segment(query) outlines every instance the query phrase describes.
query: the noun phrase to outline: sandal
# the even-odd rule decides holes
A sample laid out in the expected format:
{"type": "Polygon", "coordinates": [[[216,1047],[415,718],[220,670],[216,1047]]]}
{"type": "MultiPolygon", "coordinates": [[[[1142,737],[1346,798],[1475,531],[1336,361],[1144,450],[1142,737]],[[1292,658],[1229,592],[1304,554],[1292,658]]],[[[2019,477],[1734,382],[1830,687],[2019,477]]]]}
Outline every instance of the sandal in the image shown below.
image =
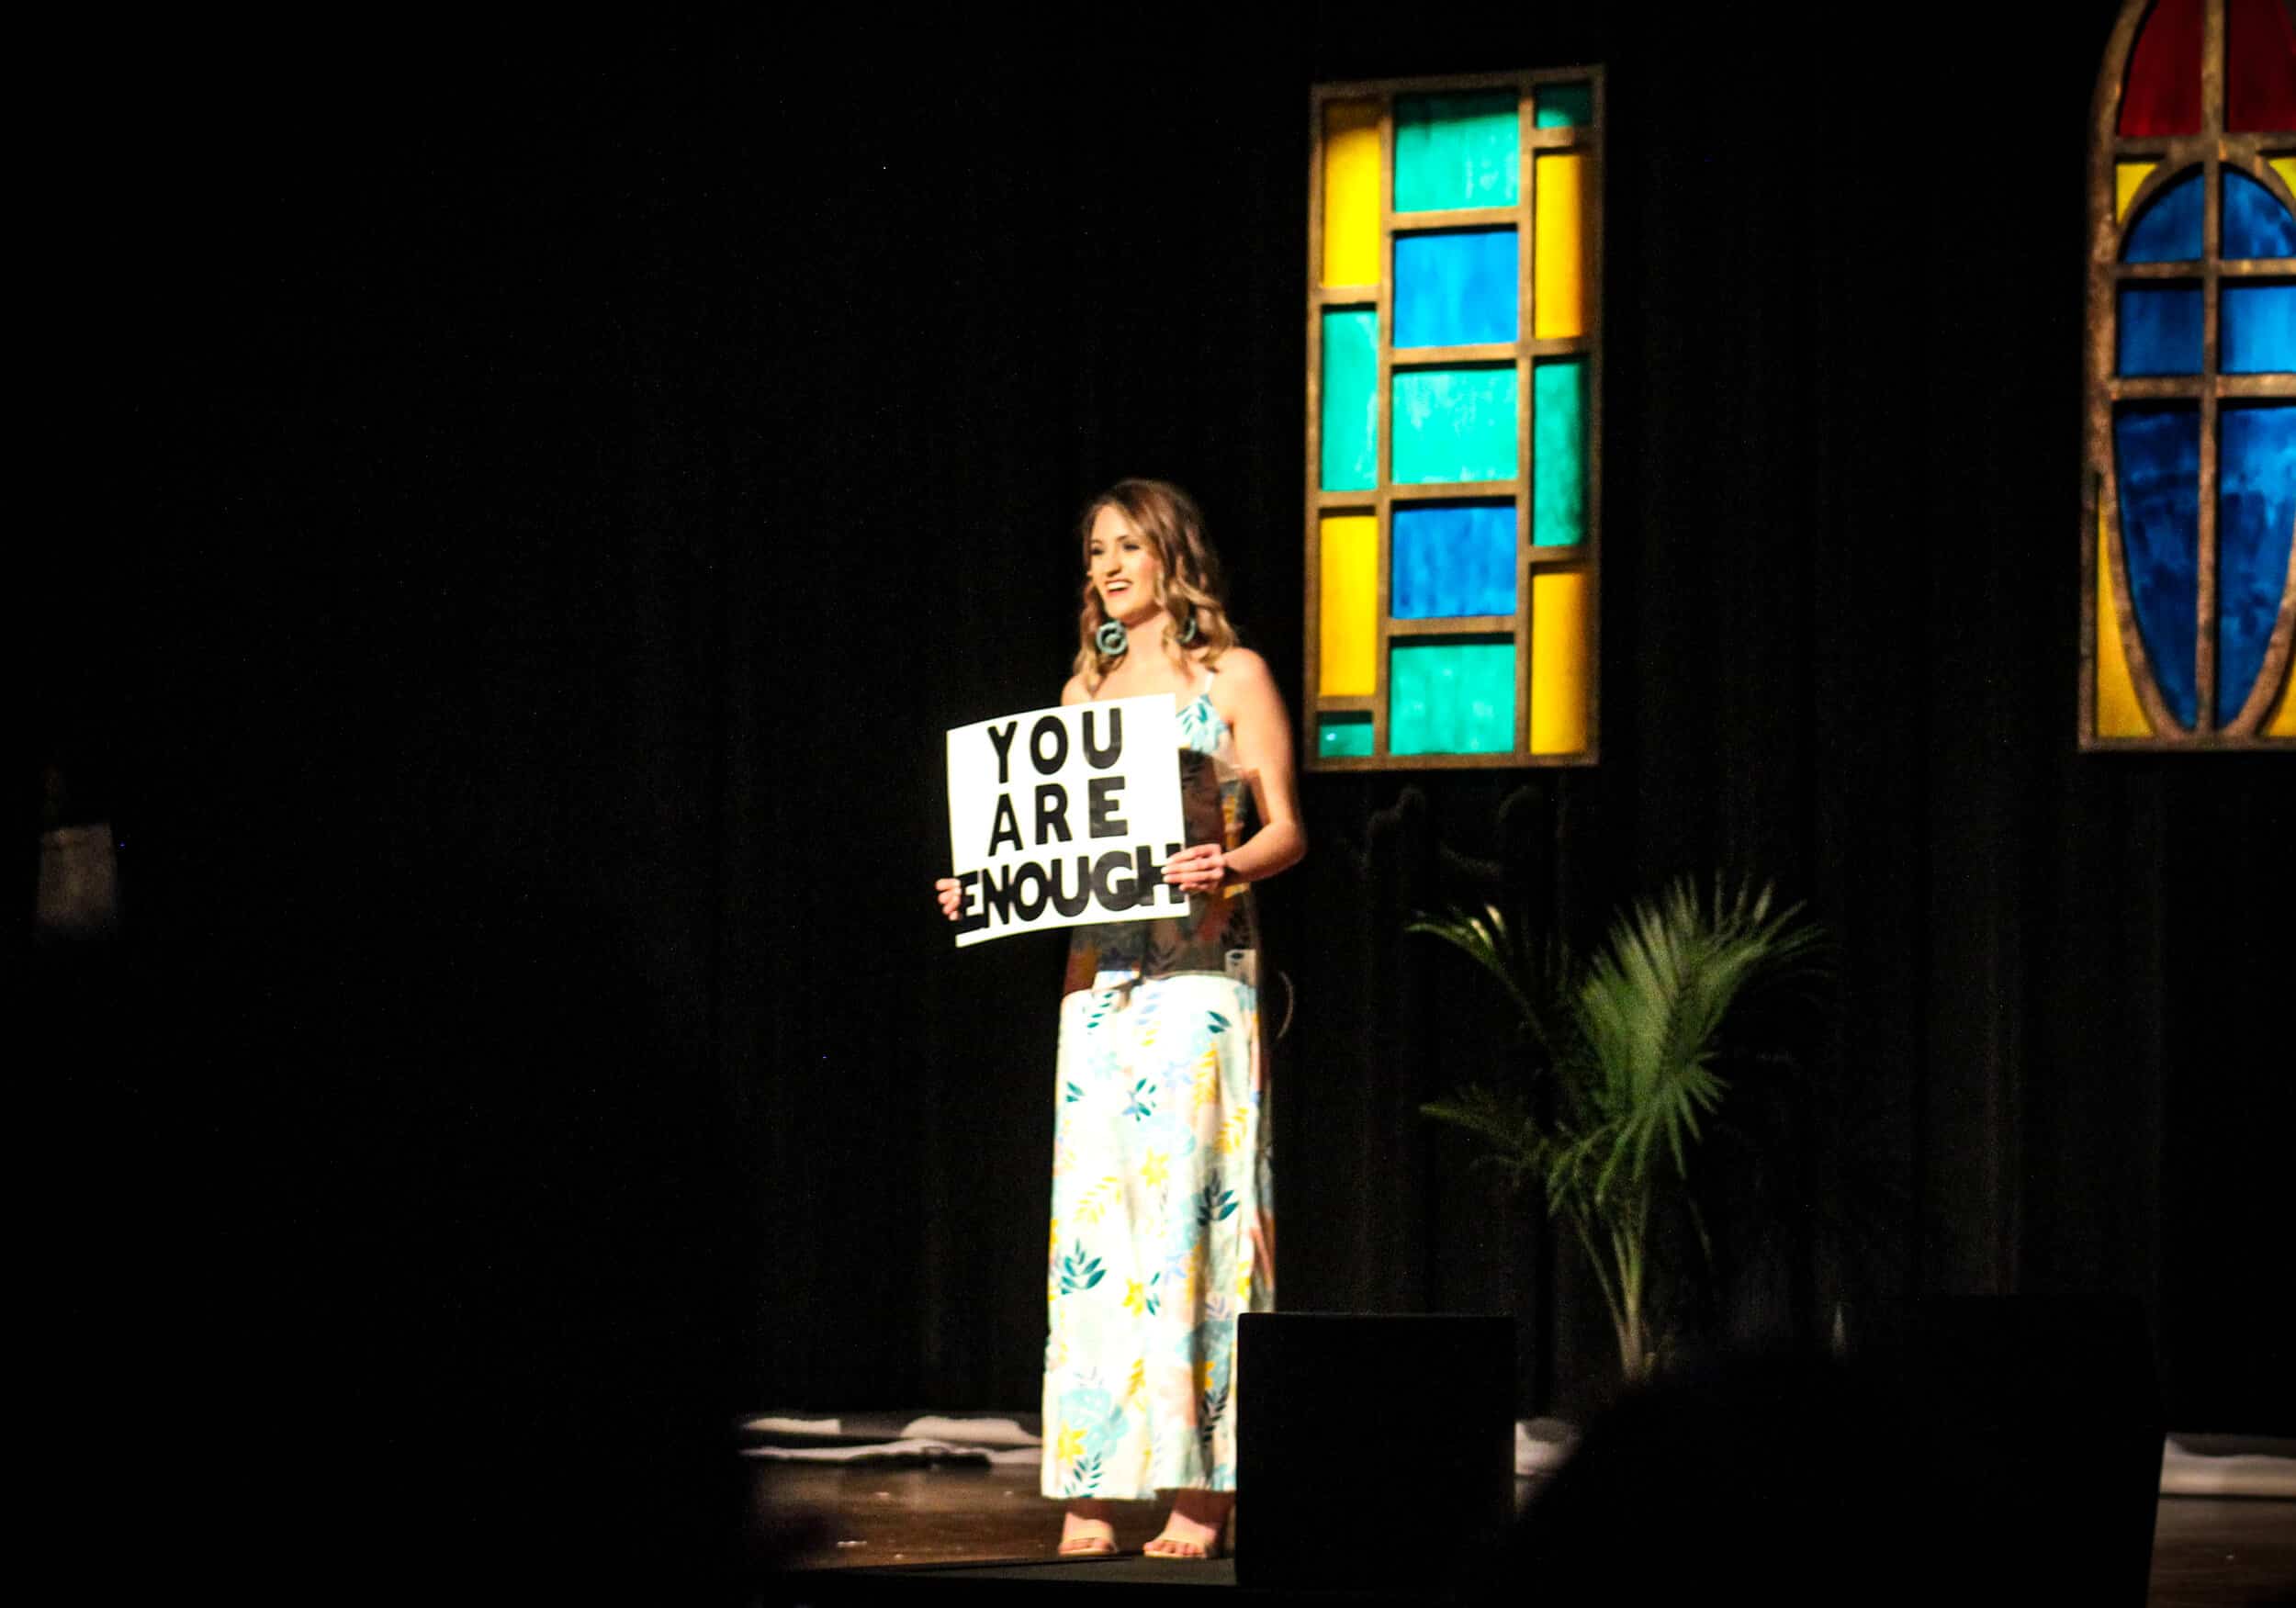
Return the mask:
{"type": "Polygon", "coordinates": [[[1075,1521],[1081,1527],[1074,1533],[1066,1534],[1058,1545],[1057,1553],[1063,1557],[1092,1557],[1115,1555],[1119,1550],[1111,1523],[1097,1520],[1075,1521]]]}
{"type": "Polygon", "coordinates": [[[1226,1557],[1232,1545],[1235,1509],[1232,1501],[1221,1521],[1218,1531],[1208,1545],[1161,1534],[1142,1547],[1142,1556],[1160,1559],[1191,1561],[1214,1559],[1226,1557]]]}
{"type": "Polygon", "coordinates": [[[1145,1544],[1142,1550],[1143,1557],[1166,1560],[1210,1560],[1224,1556],[1224,1544],[1217,1538],[1207,1547],[1197,1543],[1177,1538],[1160,1535],[1145,1544]]]}

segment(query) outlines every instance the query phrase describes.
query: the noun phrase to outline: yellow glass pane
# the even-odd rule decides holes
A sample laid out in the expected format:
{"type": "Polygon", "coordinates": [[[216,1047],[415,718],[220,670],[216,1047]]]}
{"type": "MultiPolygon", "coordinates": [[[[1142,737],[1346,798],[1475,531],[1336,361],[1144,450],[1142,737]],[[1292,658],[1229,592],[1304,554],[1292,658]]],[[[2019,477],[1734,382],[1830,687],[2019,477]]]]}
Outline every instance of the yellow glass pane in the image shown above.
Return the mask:
{"type": "Polygon", "coordinates": [[[2296,191],[2296,157],[2269,158],[2269,165],[2291,191],[2296,191]]]}
{"type": "Polygon", "coordinates": [[[2131,198],[2146,176],[2158,165],[2158,162],[2123,162],[2116,163],[2115,172],[2116,194],[2116,220],[2125,219],[2131,198]]]}
{"type": "Polygon", "coordinates": [[[1378,579],[1378,528],[1375,515],[1334,515],[1323,518],[1321,528],[1320,658],[1319,692],[1324,696],[1370,695],[1376,689],[1378,579]]]}
{"type": "Polygon", "coordinates": [[[1332,102],[1325,107],[1323,136],[1323,192],[1322,284],[1328,286],[1372,285],[1382,281],[1379,247],[1381,158],[1379,133],[1380,105],[1376,99],[1332,102]]]}
{"type": "Polygon", "coordinates": [[[2095,704],[2096,735],[2100,737],[2147,737],[2153,732],[2135,692],[2121,632],[2112,582],[2104,512],[2100,507],[2098,517],[2096,613],[2095,704]]]}
{"type": "Polygon", "coordinates": [[[1582,570],[1535,574],[1532,582],[1532,629],[1529,701],[1529,748],[1534,754],[1562,754],[1585,750],[1588,728],[1587,692],[1589,658],[1586,606],[1589,593],[1588,578],[1582,570]]]}
{"type": "Polygon", "coordinates": [[[2296,670],[2291,672],[2283,686],[2278,705],[2264,725],[2265,735],[2279,737],[2296,737],[2296,670]]]}
{"type": "Polygon", "coordinates": [[[1534,338],[1572,338],[1584,333],[1585,246],[1583,183],[1586,157],[1574,152],[1538,156],[1536,168],[1534,285],[1534,338]]]}

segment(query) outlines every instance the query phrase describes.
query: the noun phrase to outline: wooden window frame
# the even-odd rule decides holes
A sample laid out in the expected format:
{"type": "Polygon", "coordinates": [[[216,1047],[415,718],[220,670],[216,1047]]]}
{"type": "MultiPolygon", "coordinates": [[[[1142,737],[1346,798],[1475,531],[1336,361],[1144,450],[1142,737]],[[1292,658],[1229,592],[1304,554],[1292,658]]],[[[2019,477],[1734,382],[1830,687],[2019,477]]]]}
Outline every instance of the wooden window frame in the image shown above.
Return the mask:
{"type": "Polygon", "coordinates": [[[2296,574],[2287,582],[2256,686],[2232,722],[2216,723],[2218,422],[2223,401],[2257,399],[2296,399],[2296,374],[2224,375],[2219,369],[2219,290],[2223,281],[2248,278],[2296,281],[2296,258],[2223,262],[2220,257],[2223,175],[2229,169],[2255,179],[2294,213],[2296,196],[2269,165],[2269,158],[2296,156],[2296,129],[2228,134],[2223,128],[2224,0],[2204,0],[2201,127],[2190,136],[2123,137],[2117,130],[2131,54],[2152,0],[2126,0],[2109,42],[2092,101],[2089,173],[2084,469],[2082,504],[2078,744],[2085,751],[2296,751],[2296,738],[2268,737],[2261,729],[2287,686],[2292,641],[2296,641],[2296,574]],[[2120,401],[2194,400],[2200,413],[2197,687],[2196,723],[2188,734],[2170,714],[2153,674],[2129,590],[2111,422],[2120,401]],[[2117,372],[2118,290],[2123,284],[2150,278],[2198,284],[2203,297],[2202,369],[2194,376],[2121,377],[2117,372]],[[2129,264],[2120,261],[2127,230],[2160,190],[2197,172],[2203,188],[2203,244],[2200,263],[2129,264]],[[2101,510],[2116,619],[2130,678],[2153,735],[2108,737],[2098,734],[2098,533],[2101,510]],[[2122,208],[2117,197],[2116,165],[2135,159],[2155,163],[2122,208]]]}
{"type": "Polygon", "coordinates": [[[1602,141],[1608,123],[1604,68],[1585,67],[1316,84],[1311,94],[1307,325],[1305,661],[1302,766],[1311,772],[1592,767],[1600,758],[1603,318],[1602,141]],[[1391,339],[1395,235],[1500,225],[1516,229],[1518,246],[1518,335],[1513,343],[1396,351],[1391,339]],[[1389,751],[1390,652],[1394,639],[1513,636],[1516,657],[1514,747],[1504,753],[1390,755],[1389,751]],[[1520,181],[1517,203],[1511,207],[1394,212],[1394,108],[1396,96],[1504,89],[1517,92],[1520,181]],[[1516,476],[1509,480],[1399,486],[1392,482],[1391,387],[1396,371],[1505,362],[1514,365],[1516,381],[1516,476]],[[1515,509],[1517,606],[1514,615],[1398,620],[1391,615],[1391,514],[1399,503],[1512,500],[1515,509]],[[1329,104],[1379,99],[1380,282],[1376,286],[1322,286],[1324,118],[1329,104]],[[1327,310],[1375,309],[1378,327],[1376,486],[1366,490],[1322,490],[1322,320],[1327,310]],[[1377,592],[1375,690],[1370,695],[1326,696],[1321,692],[1322,521],[1326,515],[1353,513],[1376,518],[1377,592]],[[1529,748],[1534,576],[1574,571],[1585,574],[1586,747],[1566,754],[1533,754],[1529,748]],[[1537,547],[1532,541],[1534,361],[1575,356],[1584,365],[1584,532],[1570,547],[1537,547]],[[1570,152],[1585,157],[1582,275],[1583,332],[1579,337],[1535,339],[1536,158],[1570,152]],[[1587,126],[1536,128],[1534,105],[1540,87],[1581,84],[1589,85],[1593,117],[1587,126]],[[1372,755],[1323,757],[1319,745],[1323,715],[1367,712],[1372,716],[1372,755]]]}

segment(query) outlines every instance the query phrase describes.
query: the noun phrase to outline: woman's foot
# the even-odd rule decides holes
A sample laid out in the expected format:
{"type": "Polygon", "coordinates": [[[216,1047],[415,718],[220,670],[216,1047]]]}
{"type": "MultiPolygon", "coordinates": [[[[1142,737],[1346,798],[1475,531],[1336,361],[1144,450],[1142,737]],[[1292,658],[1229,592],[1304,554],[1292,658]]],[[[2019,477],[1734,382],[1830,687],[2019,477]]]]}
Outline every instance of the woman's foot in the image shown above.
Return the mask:
{"type": "Polygon", "coordinates": [[[1091,1501],[1078,1501],[1069,1504],[1064,1512],[1063,1533],[1058,1550],[1061,1556],[1078,1557],[1112,1555],[1118,1549],[1106,1502],[1091,1501]]]}
{"type": "Polygon", "coordinates": [[[1233,1493],[1183,1489],[1176,1493],[1174,1506],[1162,1533],[1142,1548],[1144,1556],[1170,1558],[1205,1558],[1221,1556],[1225,1527],[1234,1502],[1233,1493]]]}

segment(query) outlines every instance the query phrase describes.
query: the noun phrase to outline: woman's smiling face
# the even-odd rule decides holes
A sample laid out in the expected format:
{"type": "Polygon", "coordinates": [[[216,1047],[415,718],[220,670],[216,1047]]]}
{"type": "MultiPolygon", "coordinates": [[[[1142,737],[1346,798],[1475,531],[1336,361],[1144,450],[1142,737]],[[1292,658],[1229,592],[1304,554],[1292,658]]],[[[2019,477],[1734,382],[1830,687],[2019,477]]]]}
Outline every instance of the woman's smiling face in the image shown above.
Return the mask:
{"type": "Polygon", "coordinates": [[[1096,516],[1087,543],[1087,568],[1107,615],[1130,626],[1159,607],[1157,584],[1161,565],[1153,546],[1144,539],[1120,508],[1104,505],[1096,516]]]}

